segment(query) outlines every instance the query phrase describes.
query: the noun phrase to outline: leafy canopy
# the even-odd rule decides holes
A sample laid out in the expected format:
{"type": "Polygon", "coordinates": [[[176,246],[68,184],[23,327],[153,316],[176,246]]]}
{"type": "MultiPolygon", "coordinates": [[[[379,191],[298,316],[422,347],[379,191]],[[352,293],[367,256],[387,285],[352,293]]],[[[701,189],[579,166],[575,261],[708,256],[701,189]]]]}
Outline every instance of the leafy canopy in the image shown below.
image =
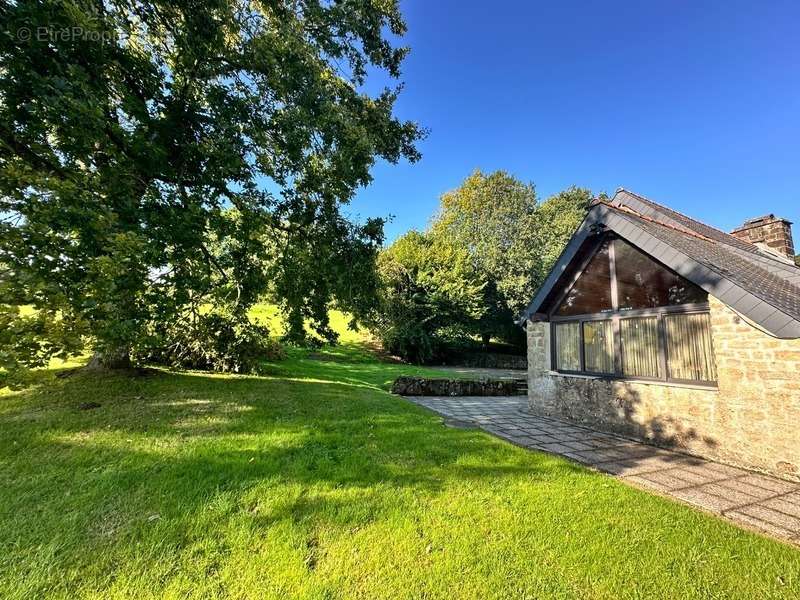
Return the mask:
{"type": "Polygon", "coordinates": [[[480,337],[485,347],[493,337],[519,347],[525,343],[521,332],[514,322],[515,316],[526,306],[584,216],[591,198],[590,191],[572,187],[539,204],[533,185],[523,183],[502,170],[486,175],[475,170],[458,189],[442,195],[439,211],[426,234],[413,232],[402,237],[380,255],[379,263],[384,293],[377,330],[388,350],[419,363],[439,359],[449,346],[464,344],[467,339],[480,337]]]}
{"type": "MultiPolygon", "coordinates": [[[[4,4],[0,58],[0,305],[32,305],[39,319],[28,330],[37,342],[36,351],[6,352],[7,364],[16,356],[28,363],[45,360],[49,354],[75,351],[75,340],[89,334],[94,350],[123,358],[145,344],[166,343],[158,324],[195,323],[203,306],[217,307],[238,320],[262,294],[272,293],[289,314],[290,337],[302,341],[304,319],[330,339],[326,313],[332,300],[357,313],[374,302],[374,259],[383,236],[381,219],[353,225],[339,213],[358,187],[368,184],[374,160],[416,160],[420,127],[392,116],[399,87],[371,95],[364,91],[368,72],[383,71],[398,79],[406,48],[394,46],[383,34],[402,35],[406,30],[396,1],[360,2],[210,0],[199,4],[188,0],[78,0],[44,3],[23,0],[4,4]]],[[[4,325],[24,326],[9,309],[0,313],[4,325]]]]}
{"type": "Polygon", "coordinates": [[[458,189],[443,194],[439,212],[432,226],[432,234],[447,239],[453,244],[466,249],[472,257],[476,269],[481,270],[495,285],[502,300],[513,313],[518,313],[525,307],[555,261],[569,238],[585,215],[591,196],[588,190],[572,187],[539,204],[534,184],[526,184],[504,171],[497,171],[487,175],[476,169],[458,189]]]}

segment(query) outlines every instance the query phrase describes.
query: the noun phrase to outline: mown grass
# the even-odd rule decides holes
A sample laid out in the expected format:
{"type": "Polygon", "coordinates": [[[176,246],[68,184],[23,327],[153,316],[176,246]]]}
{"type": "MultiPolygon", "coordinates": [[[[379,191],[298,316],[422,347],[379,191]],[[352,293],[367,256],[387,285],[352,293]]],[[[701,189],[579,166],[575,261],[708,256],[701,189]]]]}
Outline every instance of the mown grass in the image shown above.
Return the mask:
{"type": "Polygon", "coordinates": [[[800,554],[797,550],[549,455],[525,451],[478,431],[446,429],[440,418],[386,392],[387,383],[399,373],[434,371],[378,362],[360,346],[350,345],[311,354],[296,351],[287,361],[270,365],[263,377],[164,372],[142,377],[84,375],[56,378],[53,371],[40,372],[25,390],[0,391],[0,598],[550,598],[744,598],[795,598],[800,588],[800,554]]]}

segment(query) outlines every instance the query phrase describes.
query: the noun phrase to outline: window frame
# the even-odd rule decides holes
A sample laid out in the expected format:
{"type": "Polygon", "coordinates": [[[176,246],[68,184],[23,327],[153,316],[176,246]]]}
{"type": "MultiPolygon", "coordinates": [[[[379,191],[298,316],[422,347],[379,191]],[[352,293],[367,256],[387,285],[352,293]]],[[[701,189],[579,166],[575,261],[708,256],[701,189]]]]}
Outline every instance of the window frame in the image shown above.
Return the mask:
{"type": "MultiPolygon", "coordinates": [[[[689,380],[669,377],[665,316],[671,314],[710,314],[709,302],[694,303],[639,309],[619,309],[615,251],[615,244],[609,244],[610,278],[612,309],[604,312],[565,316],[557,316],[555,312],[592,258],[603,241],[618,238],[618,236],[600,236],[573,276],[555,298],[547,313],[550,324],[550,360],[551,370],[562,374],[587,376],[604,379],[680,384],[686,384],[717,389],[717,381],[689,380]],[[660,377],[627,376],[622,373],[622,352],[621,319],[638,317],[656,317],[660,377]],[[584,322],[610,320],[612,325],[614,352],[614,373],[587,372],[585,362],[584,322]],[[579,325],[579,355],[580,371],[557,369],[556,349],[557,341],[556,324],[576,321],[579,325]]],[[[712,339],[712,359],[715,363],[713,344],[712,339]]],[[[650,257],[655,262],[659,264],[656,260],[650,257]]]]}

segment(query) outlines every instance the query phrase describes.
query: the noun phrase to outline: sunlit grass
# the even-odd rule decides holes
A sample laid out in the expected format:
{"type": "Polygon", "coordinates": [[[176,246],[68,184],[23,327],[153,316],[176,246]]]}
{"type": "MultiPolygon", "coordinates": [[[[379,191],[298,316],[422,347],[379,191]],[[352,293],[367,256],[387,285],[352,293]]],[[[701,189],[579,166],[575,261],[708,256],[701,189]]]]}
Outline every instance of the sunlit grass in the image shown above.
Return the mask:
{"type": "Polygon", "coordinates": [[[434,370],[378,362],[365,347],[352,343],[316,351],[292,350],[287,360],[267,365],[264,377],[161,372],[142,377],[77,374],[56,379],[54,370],[40,371],[24,390],[0,390],[0,598],[610,598],[791,598],[800,590],[800,554],[797,550],[553,456],[523,450],[478,431],[445,428],[440,418],[384,391],[397,374],[437,374],[434,370]]]}
{"type": "MultiPolygon", "coordinates": [[[[254,306],[249,312],[250,320],[268,327],[272,335],[279,337],[285,334],[285,319],[277,305],[266,303],[261,303],[254,306]]],[[[349,344],[362,342],[370,336],[364,331],[357,331],[349,327],[351,317],[347,314],[337,310],[333,310],[329,312],[330,326],[338,335],[341,343],[349,344]]]]}

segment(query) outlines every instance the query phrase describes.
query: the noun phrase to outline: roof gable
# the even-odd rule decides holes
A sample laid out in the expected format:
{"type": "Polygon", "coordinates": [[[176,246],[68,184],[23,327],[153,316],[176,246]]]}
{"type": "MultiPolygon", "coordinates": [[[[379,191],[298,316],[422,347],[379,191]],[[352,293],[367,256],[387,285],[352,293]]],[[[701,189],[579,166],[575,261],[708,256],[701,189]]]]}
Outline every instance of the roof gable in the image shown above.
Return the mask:
{"type": "Polygon", "coordinates": [[[800,338],[800,268],[784,262],[748,243],[625,190],[620,190],[610,202],[596,202],[578,228],[524,314],[523,318],[540,319],[544,316],[538,314],[544,302],[555,288],[566,284],[563,279],[581,247],[602,231],[612,231],[644,252],[717,298],[776,337],[783,338],[800,338]]]}

